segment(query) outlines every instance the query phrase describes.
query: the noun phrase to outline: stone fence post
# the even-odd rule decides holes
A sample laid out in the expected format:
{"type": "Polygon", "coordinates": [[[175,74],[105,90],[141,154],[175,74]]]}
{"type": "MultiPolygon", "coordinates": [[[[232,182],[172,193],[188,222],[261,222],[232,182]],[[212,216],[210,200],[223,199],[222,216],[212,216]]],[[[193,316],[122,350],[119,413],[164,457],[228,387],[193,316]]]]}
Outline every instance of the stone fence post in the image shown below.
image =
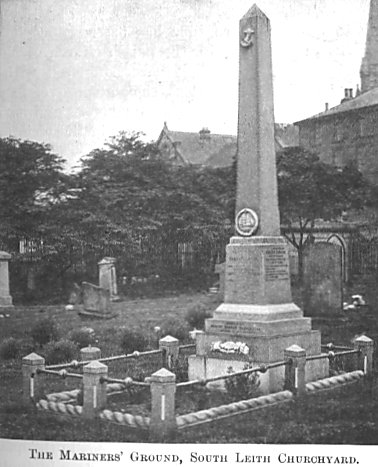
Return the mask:
{"type": "Polygon", "coordinates": [[[159,349],[162,350],[163,356],[163,367],[170,370],[174,367],[178,359],[179,351],[179,340],[169,335],[159,340],[159,349]]]}
{"type": "Polygon", "coordinates": [[[101,358],[101,350],[97,347],[96,347],[89,346],[84,348],[80,349],[80,355],[81,361],[85,361],[98,360],[101,358]]]}
{"type": "Polygon", "coordinates": [[[29,404],[34,402],[40,400],[43,395],[43,390],[44,386],[43,381],[43,375],[37,375],[37,369],[45,369],[45,359],[34,352],[22,358],[22,367],[23,389],[23,403],[29,404]]]}
{"type": "Polygon", "coordinates": [[[158,442],[170,439],[174,436],[176,428],[175,403],[176,379],[176,375],[164,368],[163,368],[151,375],[150,379],[151,401],[150,434],[150,441],[158,442]]]}
{"type": "Polygon", "coordinates": [[[285,366],[285,388],[293,392],[294,395],[301,397],[305,395],[306,391],[305,375],[306,355],[306,351],[302,348],[297,345],[293,345],[284,351],[284,360],[292,362],[285,366]]]}
{"type": "Polygon", "coordinates": [[[370,375],[373,370],[373,361],[374,341],[366,336],[361,336],[354,341],[354,346],[355,350],[359,350],[360,352],[357,357],[357,361],[358,369],[363,369],[365,375],[370,375]]]}
{"type": "Polygon", "coordinates": [[[106,378],[108,374],[108,367],[102,363],[97,361],[92,361],[83,368],[83,416],[87,418],[94,418],[98,412],[106,407],[107,393],[107,383],[101,381],[102,378],[106,378]]]}
{"type": "Polygon", "coordinates": [[[196,330],[195,333],[196,352],[196,356],[205,356],[206,354],[206,337],[205,332],[200,330],[196,330]]]}

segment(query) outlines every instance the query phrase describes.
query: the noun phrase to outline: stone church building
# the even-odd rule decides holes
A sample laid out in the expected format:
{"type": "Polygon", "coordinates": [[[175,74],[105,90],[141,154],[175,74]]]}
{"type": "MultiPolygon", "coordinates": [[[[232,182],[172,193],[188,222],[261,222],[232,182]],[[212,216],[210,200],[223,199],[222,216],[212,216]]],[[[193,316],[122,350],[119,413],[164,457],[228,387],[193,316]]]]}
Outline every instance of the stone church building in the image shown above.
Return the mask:
{"type": "Polygon", "coordinates": [[[312,117],[294,123],[299,129],[299,145],[318,154],[322,161],[341,167],[351,164],[363,173],[365,177],[373,183],[378,185],[378,0],[371,0],[366,41],[366,47],[360,70],[361,88],[357,87],[355,92],[351,89],[345,89],[345,94],[338,106],[331,108],[326,104],[326,110],[312,117]]]}

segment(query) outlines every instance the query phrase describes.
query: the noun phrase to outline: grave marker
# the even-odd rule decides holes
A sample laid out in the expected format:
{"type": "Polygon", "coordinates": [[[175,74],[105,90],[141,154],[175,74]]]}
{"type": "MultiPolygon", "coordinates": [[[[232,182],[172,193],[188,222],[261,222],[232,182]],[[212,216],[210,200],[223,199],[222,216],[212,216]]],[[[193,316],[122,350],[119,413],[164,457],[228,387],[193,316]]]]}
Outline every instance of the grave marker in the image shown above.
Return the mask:
{"type": "Polygon", "coordinates": [[[116,259],[112,257],[105,257],[98,263],[99,269],[99,286],[104,289],[108,290],[110,294],[110,301],[118,301],[119,299],[117,287],[117,281],[115,263],[116,263],[116,259]]]}
{"type": "Polygon", "coordinates": [[[310,316],[315,316],[330,313],[336,313],[342,311],[343,300],[342,261],[342,252],[340,246],[332,243],[322,242],[319,242],[306,246],[303,253],[303,261],[304,303],[305,313],[310,316]]]}
{"type": "Polygon", "coordinates": [[[110,295],[109,291],[95,285],[91,284],[87,282],[82,282],[82,288],[83,310],[78,311],[80,314],[99,318],[108,319],[114,317],[115,313],[111,311],[110,302],[110,295]]]}
{"type": "Polygon", "coordinates": [[[9,285],[9,260],[11,259],[11,255],[4,251],[0,251],[0,308],[7,307],[12,307],[13,305],[12,298],[10,294],[9,285]]]}

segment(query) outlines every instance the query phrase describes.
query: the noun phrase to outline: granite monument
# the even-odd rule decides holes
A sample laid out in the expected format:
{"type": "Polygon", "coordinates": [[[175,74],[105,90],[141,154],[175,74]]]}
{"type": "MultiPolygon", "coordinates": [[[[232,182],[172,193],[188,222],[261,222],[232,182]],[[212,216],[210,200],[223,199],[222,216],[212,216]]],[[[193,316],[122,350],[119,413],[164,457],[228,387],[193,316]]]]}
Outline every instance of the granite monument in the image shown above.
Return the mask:
{"type": "MultiPolygon", "coordinates": [[[[213,318],[206,320],[205,333],[198,336],[196,355],[189,358],[189,378],[194,379],[211,377],[225,374],[230,366],[236,371],[242,370],[247,362],[257,365],[283,361],[284,349],[296,344],[306,350],[307,355],[321,354],[321,332],[312,330],[310,318],[303,317],[303,312],[292,300],[290,279],[288,247],[284,238],[280,236],[280,221],[278,203],[275,147],[274,140],[274,115],[270,20],[257,6],[253,5],[240,21],[239,51],[240,55],[237,172],[237,191],[235,225],[236,235],[231,238],[226,250],[225,283],[224,301],[214,313],[213,318]]],[[[283,366],[260,375],[260,388],[265,394],[283,389],[284,371],[283,366]]],[[[313,380],[328,376],[328,362],[308,362],[307,378],[313,380]]]]}

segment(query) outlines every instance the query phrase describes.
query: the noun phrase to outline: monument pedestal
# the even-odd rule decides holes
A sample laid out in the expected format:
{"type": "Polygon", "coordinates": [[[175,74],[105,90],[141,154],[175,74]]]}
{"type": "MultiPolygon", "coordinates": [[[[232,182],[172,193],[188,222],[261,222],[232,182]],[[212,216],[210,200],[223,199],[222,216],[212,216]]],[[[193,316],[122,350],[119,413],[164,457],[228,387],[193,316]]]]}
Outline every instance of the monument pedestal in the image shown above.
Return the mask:
{"type": "MultiPolygon", "coordinates": [[[[225,303],[221,304],[214,313],[213,317],[205,321],[205,332],[200,353],[189,358],[189,379],[209,378],[227,373],[230,366],[235,371],[241,371],[247,363],[256,366],[283,361],[285,349],[295,344],[305,349],[308,355],[319,355],[321,351],[321,332],[311,329],[311,318],[304,317],[301,309],[292,302],[290,282],[288,248],[285,240],[281,237],[232,237],[226,251],[225,303]]],[[[284,366],[260,375],[260,388],[263,393],[277,392],[283,389],[284,379],[284,366]]],[[[306,377],[308,382],[329,376],[328,360],[309,361],[306,367],[306,377]]]]}
{"type": "MultiPolygon", "coordinates": [[[[244,339],[237,335],[216,335],[206,334],[206,348],[205,355],[193,355],[189,357],[189,380],[203,379],[228,374],[230,367],[235,372],[244,370],[247,364],[255,368],[263,364],[276,363],[284,360],[284,350],[295,344],[305,349],[307,355],[319,355],[321,351],[321,336],[319,331],[303,332],[271,337],[257,337],[244,339]],[[246,344],[249,349],[249,355],[228,354],[213,350],[220,343],[225,344],[229,342],[246,344]]],[[[269,370],[263,374],[259,374],[260,388],[262,394],[274,393],[284,389],[284,367],[269,370]]],[[[310,361],[306,363],[306,382],[318,380],[329,376],[329,366],[327,358],[322,360],[310,361]]],[[[216,383],[214,387],[222,388],[224,383],[216,383]]]]}
{"type": "Polygon", "coordinates": [[[8,295],[9,296],[0,296],[0,308],[4,308],[13,307],[13,303],[12,296],[8,295]]]}

